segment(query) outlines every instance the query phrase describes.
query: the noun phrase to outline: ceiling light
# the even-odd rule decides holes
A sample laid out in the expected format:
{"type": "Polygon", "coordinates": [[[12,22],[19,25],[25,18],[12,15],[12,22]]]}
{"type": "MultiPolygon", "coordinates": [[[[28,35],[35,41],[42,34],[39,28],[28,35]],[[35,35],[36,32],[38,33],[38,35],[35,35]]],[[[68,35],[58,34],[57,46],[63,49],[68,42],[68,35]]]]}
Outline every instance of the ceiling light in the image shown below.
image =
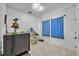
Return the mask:
{"type": "Polygon", "coordinates": [[[40,12],[38,11],[43,11],[44,9],[44,8],[41,4],[37,3],[34,3],[32,7],[33,7],[34,10],[40,12]]]}

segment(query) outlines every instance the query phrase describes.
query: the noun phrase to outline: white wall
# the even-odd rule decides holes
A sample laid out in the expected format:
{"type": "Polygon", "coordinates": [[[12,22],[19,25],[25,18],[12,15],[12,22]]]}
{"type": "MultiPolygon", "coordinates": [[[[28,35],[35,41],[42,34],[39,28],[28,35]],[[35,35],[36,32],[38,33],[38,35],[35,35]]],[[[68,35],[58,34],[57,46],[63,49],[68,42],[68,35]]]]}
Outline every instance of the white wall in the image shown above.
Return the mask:
{"type": "MultiPolygon", "coordinates": [[[[75,50],[74,46],[75,47],[76,42],[74,41],[74,36],[75,36],[75,21],[74,20],[75,20],[75,12],[77,11],[75,10],[75,5],[67,7],[66,8],[60,9],[50,13],[48,13],[48,14],[44,15],[41,17],[41,21],[48,20],[52,18],[56,18],[57,17],[63,16],[65,14],[66,16],[64,17],[64,40],[61,39],[57,39],[57,38],[45,37],[45,36],[42,36],[43,39],[46,41],[56,44],[56,45],[62,46],[62,47],[69,48],[69,49],[72,49],[75,50]]],[[[43,28],[41,27],[42,26],[40,21],[40,25],[41,25],[40,27],[40,32],[42,32],[42,30],[41,29],[43,28]]],[[[40,33],[41,34],[41,33],[40,33]]]]}
{"type": "Polygon", "coordinates": [[[3,43],[2,45],[3,41],[3,34],[5,34],[5,27],[4,20],[4,16],[6,13],[6,4],[1,3],[3,4],[1,4],[0,2],[0,51],[1,49],[3,54],[3,43]]]}
{"type": "Polygon", "coordinates": [[[38,32],[38,25],[37,25],[39,21],[39,18],[33,17],[35,16],[28,15],[19,11],[15,10],[16,9],[7,8],[7,13],[8,17],[7,22],[8,26],[8,30],[9,32],[13,32],[13,28],[11,28],[12,22],[13,24],[13,19],[15,18],[19,18],[19,22],[18,20],[19,24],[19,30],[18,28],[17,32],[21,32],[22,31],[26,32],[28,28],[33,27],[36,32],[38,32]]]}
{"type": "Polygon", "coordinates": [[[77,41],[77,54],[79,57],[79,4],[76,4],[76,19],[77,17],[76,24],[76,29],[77,27],[76,32],[77,32],[76,37],[78,38],[77,41]]]}

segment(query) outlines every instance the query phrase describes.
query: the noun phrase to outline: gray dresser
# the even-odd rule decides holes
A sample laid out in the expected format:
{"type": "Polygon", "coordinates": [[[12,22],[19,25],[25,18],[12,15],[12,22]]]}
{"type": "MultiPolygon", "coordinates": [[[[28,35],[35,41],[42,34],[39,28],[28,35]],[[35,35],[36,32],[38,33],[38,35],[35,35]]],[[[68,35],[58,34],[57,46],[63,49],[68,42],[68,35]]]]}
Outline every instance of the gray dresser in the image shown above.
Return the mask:
{"type": "Polygon", "coordinates": [[[30,34],[28,33],[24,33],[26,34],[22,34],[12,35],[4,35],[3,38],[3,55],[6,56],[13,56],[18,55],[22,53],[28,51],[26,52],[30,51],[30,34]]]}

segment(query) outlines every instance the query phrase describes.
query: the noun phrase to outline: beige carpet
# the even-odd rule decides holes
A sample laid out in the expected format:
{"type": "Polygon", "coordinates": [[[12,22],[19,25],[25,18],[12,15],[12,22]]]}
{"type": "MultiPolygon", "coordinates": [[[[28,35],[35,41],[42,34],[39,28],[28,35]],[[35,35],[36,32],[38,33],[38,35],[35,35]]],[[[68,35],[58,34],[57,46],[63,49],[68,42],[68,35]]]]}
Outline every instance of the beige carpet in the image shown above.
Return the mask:
{"type": "Polygon", "coordinates": [[[58,46],[48,42],[37,42],[37,43],[30,46],[31,47],[30,52],[31,56],[75,56],[76,54],[76,52],[72,50],[58,46]]]}

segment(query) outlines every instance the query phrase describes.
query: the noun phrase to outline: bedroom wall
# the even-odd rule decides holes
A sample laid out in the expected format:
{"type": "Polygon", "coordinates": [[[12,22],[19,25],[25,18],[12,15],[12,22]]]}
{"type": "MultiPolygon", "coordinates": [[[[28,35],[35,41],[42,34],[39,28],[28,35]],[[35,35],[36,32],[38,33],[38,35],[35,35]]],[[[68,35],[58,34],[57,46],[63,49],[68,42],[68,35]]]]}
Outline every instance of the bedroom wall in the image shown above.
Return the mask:
{"type": "Polygon", "coordinates": [[[76,50],[75,46],[76,44],[76,42],[74,38],[75,34],[75,29],[76,31],[75,24],[75,17],[76,9],[75,5],[73,5],[71,6],[57,10],[53,12],[46,14],[42,16],[41,17],[40,26],[39,24],[40,29],[40,33],[41,31],[40,35],[45,41],[50,42],[57,45],[67,48],[74,50],[76,50]],[[52,18],[56,18],[61,16],[65,15],[66,15],[64,18],[64,40],[60,39],[54,38],[43,36],[42,35],[42,26],[41,22],[45,20],[50,20],[52,18]]]}
{"type": "Polygon", "coordinates": [[[18,28],[17,32],[21,32],[22,31],[27,32],[28,28],[33,27],[36,32],[38,33],[38,27],[37,29],[38,25],[37,25],[39,21],[39,18],[29,15],[24,13],[11,8],[7,8],[7,13],[8,17],[7,20],[8,28],[8,32],[13,32],[13,28],[11,28],[12,22],[13,24],[13,19],[16,18],[17,18],[20,20],[18,21],[19,25],[19,30],[18,28]]]}
{"type": "Polygon", "coordinates": [[[4,20],[4,16],[6,13],[6,4],[2,3],[0,3],[0,50],[3,54],[3,43],[2,45],[3,41],[3,34],[5,34],[5,27],[4,20]]]}
{"type": "Polygon", "coordinates": [[[77,17],[76,22],[76,26],[77,30],[76,28],[77,35],[76,33],[77,41],[77,54],[79,57],[79,4],[76,4],[76,17],[77,17]]]}

